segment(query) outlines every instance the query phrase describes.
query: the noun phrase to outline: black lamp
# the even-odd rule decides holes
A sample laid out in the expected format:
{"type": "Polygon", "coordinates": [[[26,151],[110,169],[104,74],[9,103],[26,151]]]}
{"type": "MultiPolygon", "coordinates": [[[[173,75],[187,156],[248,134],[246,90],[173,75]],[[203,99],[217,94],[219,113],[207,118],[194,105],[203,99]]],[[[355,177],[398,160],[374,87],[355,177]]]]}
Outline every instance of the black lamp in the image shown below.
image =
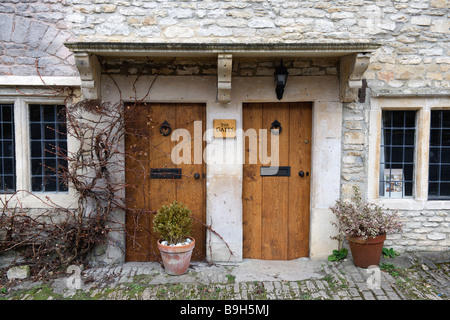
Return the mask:
{"type": "Polygon", "coordinates": [[[280,101],[281,100],[283,96],[284,90],[287,80],[288,74],[289,74],[286,68],[283,64],[282,60],[281,59],[280,65],[276,68],[275,73],[276,91],[277,97],[280,101]]]}

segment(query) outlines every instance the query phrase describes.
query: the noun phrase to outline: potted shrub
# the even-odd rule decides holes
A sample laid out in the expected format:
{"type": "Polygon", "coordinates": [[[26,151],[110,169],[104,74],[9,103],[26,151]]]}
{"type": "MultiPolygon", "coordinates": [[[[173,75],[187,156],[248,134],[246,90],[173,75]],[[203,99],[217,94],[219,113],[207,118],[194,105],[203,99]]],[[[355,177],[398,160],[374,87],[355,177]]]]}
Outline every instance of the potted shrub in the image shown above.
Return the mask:
{"type": "Polygon", "coordinates": [[[153,230],[161,236],[158,241],[158,245],[166,272],[172,275],[180,275],[186,273],[190,263],[192,252],[195,246],[195,240],[190,235],[192,222],[190,210],[182,204],[175,201],[171,204],[162,206],[153,219],[153,230]]]}
{"type": "Polygon", "coordinates": [[[378,265],[381,257],[383,245],[386,238],[386,234],[399,232],[403,229],[398,212],[393,212],[380,206],[363,201],[358,187],[354,187],[354,196],[352,202],[348,202],[338,199],[333,207],[330,208],[336,216],[338,220],[338,224],[332,223],[338,227],[339,234],[347,238],[355,266],[366,268],[372,265],[378,265]]]}

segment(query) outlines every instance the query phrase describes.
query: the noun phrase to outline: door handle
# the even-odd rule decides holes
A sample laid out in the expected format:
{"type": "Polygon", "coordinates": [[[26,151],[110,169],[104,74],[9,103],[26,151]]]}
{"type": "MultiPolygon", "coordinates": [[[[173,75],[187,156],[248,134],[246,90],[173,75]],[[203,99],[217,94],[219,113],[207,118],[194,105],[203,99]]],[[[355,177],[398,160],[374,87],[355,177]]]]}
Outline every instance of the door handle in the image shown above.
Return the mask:
{"type": "MultiPolygon", "coordinates": [[[[298,173],[300,177],[304,177],[305,176],[305,172],[303,171],[299,171],[299,173],[298,173]]],[[[306,172],[306,176],[309,176],[309,172],[306,172]]]]}
{"type": "Polygon", "coordinates": [[[199,179],[200,178],[200,174],[199,173],[195,173],[194,176],[195,179],[199,179]]]}

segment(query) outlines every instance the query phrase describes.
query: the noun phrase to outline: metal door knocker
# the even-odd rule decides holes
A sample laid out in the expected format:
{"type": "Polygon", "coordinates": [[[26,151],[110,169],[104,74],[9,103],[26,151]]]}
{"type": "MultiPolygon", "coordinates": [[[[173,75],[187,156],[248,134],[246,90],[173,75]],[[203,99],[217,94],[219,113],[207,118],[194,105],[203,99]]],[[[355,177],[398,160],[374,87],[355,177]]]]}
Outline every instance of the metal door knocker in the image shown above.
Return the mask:
{"type": "Polygon", "coordinates": [[[172,131],[171,126],[166,120],[161,124],[160,129],[160,133],[164,136],[168,136],[172,131]]]}
{"type": "Polygon", "coordinates": [[[274,120],[276,121],[272,122],[271,126],[271,130],[272,134],[276,134],[276,135],[280,134],[282,130],[281,124],[278,120],[274,120]],[[278,129],[278,131],[274,131],[274,129],[278,129]]]}

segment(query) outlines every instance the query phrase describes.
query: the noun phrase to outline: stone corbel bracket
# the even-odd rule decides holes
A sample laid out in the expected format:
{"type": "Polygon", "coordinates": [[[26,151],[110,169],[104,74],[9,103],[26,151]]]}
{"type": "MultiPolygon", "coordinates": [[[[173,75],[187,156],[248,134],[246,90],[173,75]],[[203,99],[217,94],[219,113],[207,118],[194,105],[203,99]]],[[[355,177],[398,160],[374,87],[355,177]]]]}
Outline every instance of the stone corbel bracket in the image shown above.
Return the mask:
{"type": "Polygon", "coordinates": [[[74,54],[75,58],[76,66],[80,74],[81,84],[82,99],[100,99],[100,64],[97,56],[93,54],[83,52],[79,52],[74,54]]]}
{"type": "Polygon", "coordinates": [[[232,54],[218,54],[218,67],[217,92],[217,101],[222,104],[226,104],[230,103],[231,99],[231,87],[232,65],[232,54]]]}
{"type": "Polygon", "coordinates": [[[340,63],[340,98],[341,102],[355,102],[358,98],[358,91],[362,86],[362,82],[363,76],[369,65],[371,53],[356,53],[342,57],[340,63]]]}

